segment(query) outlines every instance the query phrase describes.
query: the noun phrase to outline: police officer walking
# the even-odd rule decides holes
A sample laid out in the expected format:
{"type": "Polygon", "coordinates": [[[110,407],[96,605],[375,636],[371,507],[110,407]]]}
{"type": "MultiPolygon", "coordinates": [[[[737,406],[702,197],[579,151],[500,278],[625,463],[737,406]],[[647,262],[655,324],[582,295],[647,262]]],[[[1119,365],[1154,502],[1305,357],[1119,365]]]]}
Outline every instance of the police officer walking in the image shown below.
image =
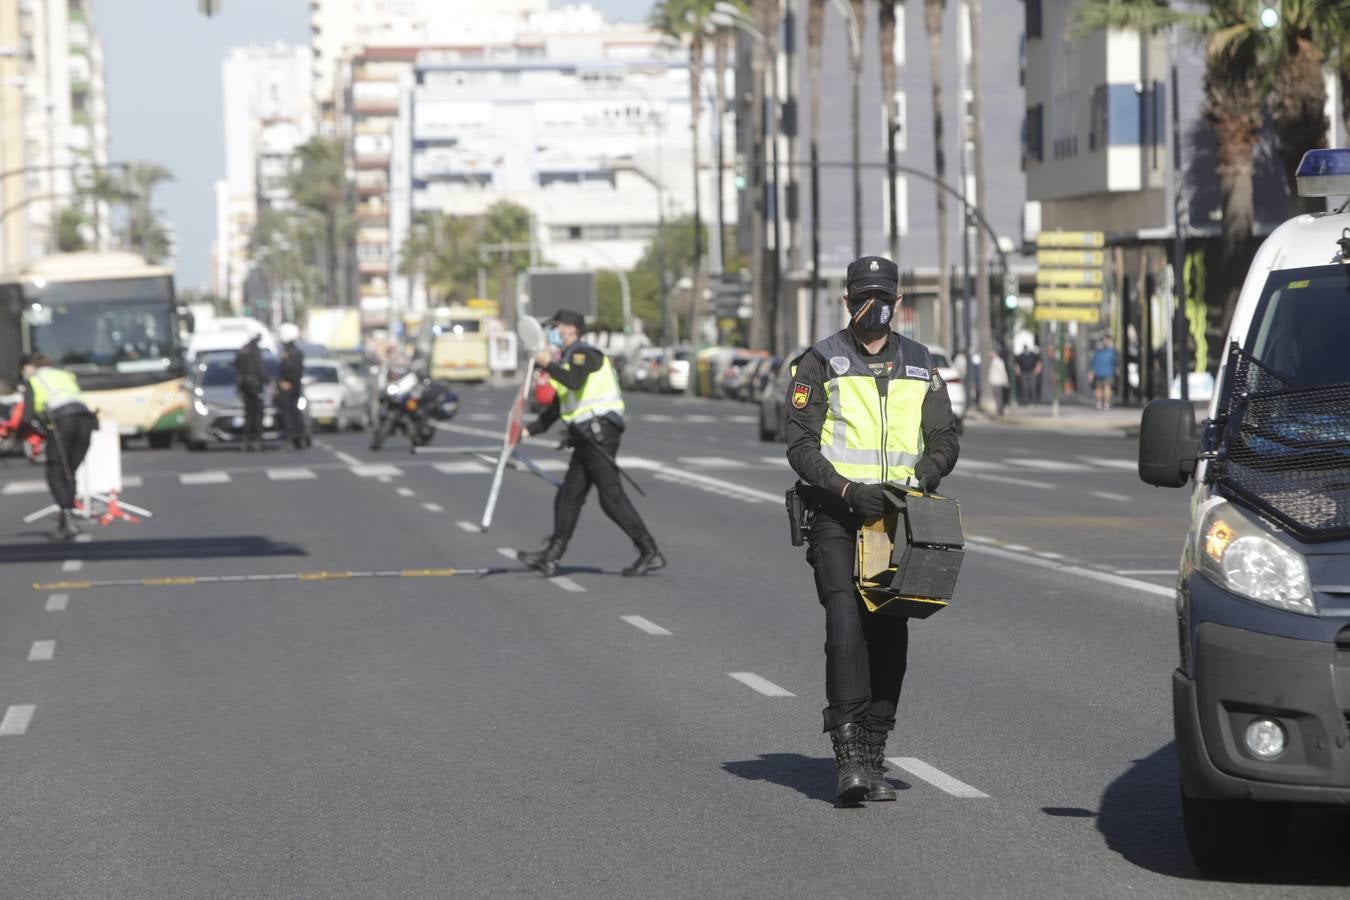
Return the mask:
{"type": "Polygon", "coordinates": [[[23,360],[22,369],[25,385],[27,414],[33,427],[46,436],[45,473],[50,492],[59,511],[56,538],[71,540],[80,532],[73,521],[72,511],[75,506],[76,474],[88,451],[92,434],[98,425],[97,418],[84,403],[76,377],[69,372],[55,367],[43,354],[32,354],[23,360]]]}
{"type": "Polygon", "coordinates": [[[814,571],[818,597],[826,616],[826,699],[823,724],[835,747],[838,799],[841,804],[896,799],[884,776],[884,747],[894,719],[907,663],[907,619],[868,612],[855,588],[856,538],[862,522],[889,512],[883,483],[910,483],[932,492],[956,463],[960,446],[947,389],[924,346],[891,331],[898,299],[898,267],[885,257],[863,257],[849,265],[843,301],[851,318],[848,327],[810,347],[797,361],[787,400],[788,461],[801,479],[797,487],[805,505],[814,512],[807,558],[814,571]]]}
{"type": "Polygon", "coordinates": [[[561,349],[561,360],[555,363],[549,350],[536,355],[536,365],[548,375],[557,397],[526,430],[533,436],[546,431],[556,420],[562,419],[573,454],[563,482],[555,497],[553,531],[543,551],[518,554],[520,561],[548,576],[553,576],[573,534],[582,507],[592,485],[597,487],[602,511],[632,539],[639,555],[633,564],[621,571],[624,576],[639,576],[664,567],[666,563],[655,542],[624,490],[616,459],[624,424],[624,405],[615,369],[602,351],[579,340],[584,327],[584,318],[574,311],[560,310],[548,324],[550,344],[561,349]]]}
{"type": "Polygon", "coordinates": [[[261,334],[256,334],[236,353],[235,362],[237,389],[244,407],[244,424],[242,436],[242,446],[244,451],[262,450],[263,391],[266,383],[266,377],[260,347],[261,334]]]}

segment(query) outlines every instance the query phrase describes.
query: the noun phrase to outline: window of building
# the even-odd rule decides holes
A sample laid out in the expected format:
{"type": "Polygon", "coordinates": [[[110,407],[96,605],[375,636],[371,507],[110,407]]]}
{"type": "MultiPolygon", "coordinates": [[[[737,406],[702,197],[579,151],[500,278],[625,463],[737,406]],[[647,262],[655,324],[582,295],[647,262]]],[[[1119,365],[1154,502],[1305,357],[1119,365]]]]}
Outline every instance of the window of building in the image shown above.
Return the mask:
{"type": "Polygon", "coordinates": [[[1028,108],[1023,127],[1023,155],[1024,165],[1029,162],[1039,163],[1043,161],[1043,105],[1039,104],[1028,108]]]}
{"type": "Polygon", "coordinates": [[[1025,33],[1027,38],[1042,38],[1042,0],[1024,0],[1025,10],[1025,33]]]}
{"type": "Polygon", "coordinates": [[[1109,143],[1110,138],[1109,121],[1109,92],[1107,86],[1100,85],[1093,89],[1089,110],[1089,150],[1094,152],[1105,149],[1109,143]]]}

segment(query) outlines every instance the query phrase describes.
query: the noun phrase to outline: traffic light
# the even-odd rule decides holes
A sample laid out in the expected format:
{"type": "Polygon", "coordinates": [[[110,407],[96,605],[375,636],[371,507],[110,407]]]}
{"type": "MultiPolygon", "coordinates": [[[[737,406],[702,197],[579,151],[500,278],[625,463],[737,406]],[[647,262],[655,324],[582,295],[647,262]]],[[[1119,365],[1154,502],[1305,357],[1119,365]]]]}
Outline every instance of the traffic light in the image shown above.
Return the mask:
{"type": "Polygon", "coordinates": [[[200,13],[208,17],[211,17],[220,13],[223,0],[198,0],[198,8],[200,13]]]}
{"type": "Polygon", "coordinates": [[[1281,6],[1282,0],[1266,0],[1261,5],[1258,15],[1258,20],[1261,27],[1268,30],[1276,28],[1282,22],[1282,10],[1281,6]]]}
{"type": "Polygon", "coordinates": [[[1019,302],[1017,277],[1015,273],[1009,272],[1004,274],[1004,304],[1007,309],[1012,310],[1017,308],[1019,302]]]}
{"type": "Polygon", "coordinates": [[[734,168],[734,184],[737,190],[744,190],[746,183],[746,158],[744,153],[737,153],[735,157],[734,168]]]}

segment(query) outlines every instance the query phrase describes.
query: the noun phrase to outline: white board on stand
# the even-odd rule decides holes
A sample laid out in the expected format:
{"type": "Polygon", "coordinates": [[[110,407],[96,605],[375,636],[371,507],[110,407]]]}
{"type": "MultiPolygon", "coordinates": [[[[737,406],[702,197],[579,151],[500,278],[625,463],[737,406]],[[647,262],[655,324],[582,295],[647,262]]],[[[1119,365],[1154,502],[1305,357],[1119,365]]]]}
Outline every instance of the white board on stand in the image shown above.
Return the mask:
{"type": "Polygon", "coordinates": [[[89,450],[84,461],[77,472],[77,495],[87,498],[94,494],[109,495],[115,493],[120,494],[122,490],[121,442],[118,424],[114,421],[101,417],[99,429],[92,433],[89,450]]]}

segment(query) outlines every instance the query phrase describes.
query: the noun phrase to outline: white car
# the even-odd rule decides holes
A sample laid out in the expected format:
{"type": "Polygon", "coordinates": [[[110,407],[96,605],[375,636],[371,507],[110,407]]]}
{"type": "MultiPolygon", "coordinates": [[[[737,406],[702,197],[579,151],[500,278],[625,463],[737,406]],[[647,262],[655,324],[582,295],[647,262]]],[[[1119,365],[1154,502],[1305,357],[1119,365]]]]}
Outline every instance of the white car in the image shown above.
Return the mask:
{"type": "Polygon", "coordinates": [[[965,384],[959,372],[952,364],[946,351],[939,347],[933,346],[929,348],[931,358],[940,376],[946,384],[953,411],[957,421],[958,432],[962,431],[964,415],[967,405],[967,397],[965,384]]]}
{"type": "Polygon", "coordinates": [[[335,360],[319,359],[305,362],[305,372],[303,380],[306,408],[311,422],[338,431],[343,431],[353,426],[364,426],[368,420],[368,412],[364,404],[345,382],[342,364],[335,360]]]}

